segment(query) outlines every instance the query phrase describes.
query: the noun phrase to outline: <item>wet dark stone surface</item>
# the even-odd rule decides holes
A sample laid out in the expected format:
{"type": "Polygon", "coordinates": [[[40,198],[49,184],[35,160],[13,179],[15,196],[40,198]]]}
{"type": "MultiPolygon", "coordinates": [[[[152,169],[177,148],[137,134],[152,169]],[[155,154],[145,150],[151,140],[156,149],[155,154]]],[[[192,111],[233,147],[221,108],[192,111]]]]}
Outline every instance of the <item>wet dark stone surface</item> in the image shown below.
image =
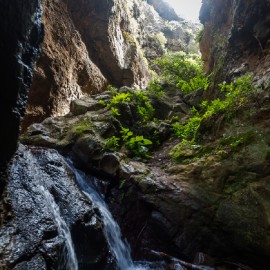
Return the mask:
{"type": "Polygon", "coordinates": [[[0,32],[1,38],[0,42],[1,76],[0,107],[0,113],[1,117],[0,124],[1,128],[0,137],[0,147],[1,151],[0,160],[0,167],[4,167],[5,163],[9,160],[16,150],[21,120],[23,116],[28,93],[28,89],[31,83],[33,68],[39,52],[40,44],[43,38],[43,29],[41,19],[41,0],[15,0],[11,2],[8,0],[2,0],[0,3],[0,32]]]}
{"type": "Polygon", "coordinates": [[[71,230],[71,234],[80,267],[79,269],[111,269],[108,265],[112,263],[111,257],[108,252],[107,244],[103,234],[102,225],[99,218],[99,213],[93,208],[92,204],[79,189],[75,181],[75,177],[63,158],[55,150],[35,149],[29,149],[21,145],[11,165],[9,172],[9,182],[6,190],[4,194],[5,202],[2,207],[4,210],[5,220],[0,231],[0,260],[6,269],[66,269],[59,267],[61,264],[61,258],[65,250],[66,245],[63,236],[60,235],[55,216],[52,210],[52,207],[46,198],[45,191],[50,193],[60,210],[61,216],[71,230]]]}

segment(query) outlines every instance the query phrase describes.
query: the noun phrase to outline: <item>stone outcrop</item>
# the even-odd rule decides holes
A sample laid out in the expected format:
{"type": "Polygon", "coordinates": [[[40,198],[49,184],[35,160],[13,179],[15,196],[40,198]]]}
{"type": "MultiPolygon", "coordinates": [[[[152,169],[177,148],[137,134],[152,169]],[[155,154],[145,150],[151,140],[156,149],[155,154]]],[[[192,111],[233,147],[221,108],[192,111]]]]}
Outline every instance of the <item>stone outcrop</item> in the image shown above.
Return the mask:
{"type": "Polygon", "coordinates": [[[148,3],[154,7],[154,8],[158,13],[161,17],[169,21],[175,21],[182,20],[176,13],[172,7],[166,2],[162,0],[147,0],[148,3]]]}
{"type": "Polygon", "coordinates": [[[219,81],[242,75],[247,72],[253,72],[257,86],[263,89],[269,88],[269,68],[270,32],[269,28],[270,22],[269,16],[270,4],[268,0],[252,1],[243,1],[245,0],[236,1],[232,0],[228,1],[220,1],[204,0],[200,14],[200,19],[204,26],[203,34],[200,44],[203,59],[205,64],[204,68],[207,73],[215,72],[216,81],[219,81]]]}
{"type": "Polygon", "coordinates": [[[15,0],[11,6],[10,1],[3,0],[0,4],[0,29],[1,39],[0,44],[1,66],[1,78],[3,87],[0,93],[0,110],[1,118],[0,147],[1,151],[0,160],[0,168],[9,160],[15,151],[17,146],[17,141],[20,131],[20,123],[23,116],[29,88],[31,83],[35,62],[39,52],[39,47],[43,37],[43,30],[41,22],[41,4],[39,0],[29,1],[27,0],[23,2],[15,0]]]}
{"type": "Polygon", "coordinates": [[[96,93],[102,91],[106,87],[107,81],[102,74],[97,66],[91,61],[86,47],[77,28],[74,25],[69,13],[69,9],[65,1],[51,1],[43,0],[43,21],[45,29],[45,37],[42,46],[42,52],[37,64],[34,75],[33,82],[31,86],[26,112],[26,116],[24,120],[24,126],[28,126],[31,122],[39,122],[51,115],[57,116],[68,113],[71,100],[82,97],[83,95],[96,93]]]}
{"type": "Polygon", "coordinates": [[[75,269],[72,264],[66,265],[69,261],[67,255],[69,250],[68,245],[73,245],[80,269],[114,269],[108,250],[108,246],[103,233],[103,227],[98,214],[89,200],[79,189],[73,172],[64,159],[55,150],[35,149],[29,149],[21,145],[10,167],[9,174],[9,180],[5,194],[5,202],[1,210],[0,247],[0,268],[21,270],[26,269],[75,269]],[[69,227],[72,243],[68,243],[67,231],[69,227]],[[4,225],[2,219],[5,219],[4,225]]]}
{"type": "Polygon", "coordinates": [[[138,33],[132,7],[132,1],[112,0],[103,2],[97,1],[49,1],[43,0],[44,12],[43,19],[45,26],[45,39],[42,45],[42,54],[37,65],[34,80],[31,88],[24,127],[33,122],[39,122],[49,116],[57,116],[66,114],[71,101],[84,95],[88,95],[103,91],[108,83],[119,86],[124,85],[142,87],[146,85],[149,79],[148,67],[135,37],[138,33]]]}

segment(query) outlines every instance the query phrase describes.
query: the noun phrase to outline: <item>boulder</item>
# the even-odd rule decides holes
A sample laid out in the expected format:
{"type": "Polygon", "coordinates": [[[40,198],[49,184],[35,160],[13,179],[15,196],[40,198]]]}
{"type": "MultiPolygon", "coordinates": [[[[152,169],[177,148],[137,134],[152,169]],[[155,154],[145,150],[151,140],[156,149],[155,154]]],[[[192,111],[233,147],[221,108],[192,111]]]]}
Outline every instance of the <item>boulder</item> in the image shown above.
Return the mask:
{"type": "Polygon", "coordinates": [[[96,100],[90,97],[84,97],[84,98],[73,100],[70,105],[70,112],[74,115],[80,115],[84,114],[88,111],[93,111],[101,109],[104,107],[99,101],[100,100],[96,100]]]}
{"type": "Polygon", "coordinates": [[[19,150],[12,162],[9,172],[9,181],[4,196],[6,203],[1,218],[5,217],[5,222],[0,230],[0,239],[1,247],[0,251],[1,265],[5,269],[67,269],[64,259],[68,250],[66,234],[70,234],[77,260],[80,268],[103,269],[107,267],[113,267],[113,259],[110,263],[110,255],[108,251],[108,245],[103,234],[103,227],[98,214],[87,197],[80,191],[76,183],[74,173],[64,159],[55,150],[35,149],[30,149],[21,145],[19,150]],[[87,245],[82,245],[82,238],[87,245]],[[64,223],[67,228],[63,230],[64,223]]]}

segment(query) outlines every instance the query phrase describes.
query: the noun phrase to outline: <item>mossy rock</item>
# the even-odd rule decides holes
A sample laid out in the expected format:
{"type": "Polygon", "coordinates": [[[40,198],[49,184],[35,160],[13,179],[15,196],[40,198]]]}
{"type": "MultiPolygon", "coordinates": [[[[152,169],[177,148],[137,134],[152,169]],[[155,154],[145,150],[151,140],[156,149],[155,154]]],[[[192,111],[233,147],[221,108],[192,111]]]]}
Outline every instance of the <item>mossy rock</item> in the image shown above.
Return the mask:
{"type": "Polygon", "coordinates": [[[244,189],[242,189],[235,193],[229,198],[223,201],[220,205],[217,212],[217,221],[221,224],[224,231],[228,233],[228,237],[231,237],[231,241],[239,248],[243,250],[249,250],[258,252],[270,257],[270,234],[269,230],[270,222],[270,204],[269,199],[270,195],[269,176],[268,178],[257,183],[250,184],[244,189]]]}
{"type": "Polygon", "coordinates": [[[203,151],[204,149],[206,153],[207,151],[206,152],[207,147],[203,148],[199,145],[194,143],[193,142],[184,140],[172,148],[169,154],[174,161],[178,161],[178,162],[186,160],[189,160],[196,157],[201,157],[203,154],[204,152],[203,151]]]}

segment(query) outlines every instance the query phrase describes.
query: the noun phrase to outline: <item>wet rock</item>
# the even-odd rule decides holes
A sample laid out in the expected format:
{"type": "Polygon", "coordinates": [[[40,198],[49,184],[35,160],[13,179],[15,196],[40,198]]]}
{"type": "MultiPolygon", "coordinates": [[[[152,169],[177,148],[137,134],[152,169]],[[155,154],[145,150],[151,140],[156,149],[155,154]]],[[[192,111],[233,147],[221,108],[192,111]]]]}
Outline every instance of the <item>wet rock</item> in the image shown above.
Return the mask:
{"type": "MultiPolygon", "coordinates": [[[[0,44],[1,68],[2,85],[6,86],[4,90],[0,92],[0,106],[1,122],[0,143],[1,152],[0,159],[0,175],[3,166],[12,156],[16,150],[18,137],[20,132],[20,123],[24,114],[28,93],[32,78],[34,65],[39,54],[39,48],[43,38],[43,29],[41,19],[41,2],[37,0],[32,1],[26,0],[23,5],[21,1],[14,1],[11,7],[10,1],[4,0],[0,4],[0,28],[1,40],[0,44]]],[[[2,184],[0,180],[0,195],[2,184]]]]}
{"type": "Polygon", "coordinates": [[[100,220],[99,215],[93,208],[92,204],[79,189],[75,181],[75,176],[63,158],[54,150],[31,149],[21,146],[16,156],[12,162],[9,172],[9,182],[4,196],[7,203],[5,206],[12,214],[5,222],[0,230],[0,240],[1,246],[0,253],[1,263],[4,269],[66,269],[64,262],[61,261],[66,249],[66,240],[59,229],[59,221],[52,204],[58,205],[61,217],[70,229],[73,242],[80,268],[89,267],[100,269],[106,269],[106,265],[110,264],[109,259],[108,247],[104,237],[100,220]],[[83,248],[81,245],[81,239],[88,243],[83,248]]]}
{"type": "Polygon", "coordinates": [[[116,174],[119,170],[120,164],[119,157],[112,153],[104,154],[100,161],[99,168],[102,172],[104,172],[109,175],[113,176],[117,175],[116,174]]]}
{"type": "Polygon", "coordinates": [[[23,262],[16,265],[13,269],[14,270],[23,270],[36,269],[45,270],[47,269],[46,264],[46,263],[43,257],[39,254],[40,255],[37,255],[29,261],[23,262]]]}
{"type": "Polygon", "coordinates": [[[102,158],[104,149],[102,142],[95,136],[85,136],[77,140],[73,147],[73,151],[83,162],[87,164],[91,167],[91,162],[96,161],[94,160],[99,160],[102,158]]]}

